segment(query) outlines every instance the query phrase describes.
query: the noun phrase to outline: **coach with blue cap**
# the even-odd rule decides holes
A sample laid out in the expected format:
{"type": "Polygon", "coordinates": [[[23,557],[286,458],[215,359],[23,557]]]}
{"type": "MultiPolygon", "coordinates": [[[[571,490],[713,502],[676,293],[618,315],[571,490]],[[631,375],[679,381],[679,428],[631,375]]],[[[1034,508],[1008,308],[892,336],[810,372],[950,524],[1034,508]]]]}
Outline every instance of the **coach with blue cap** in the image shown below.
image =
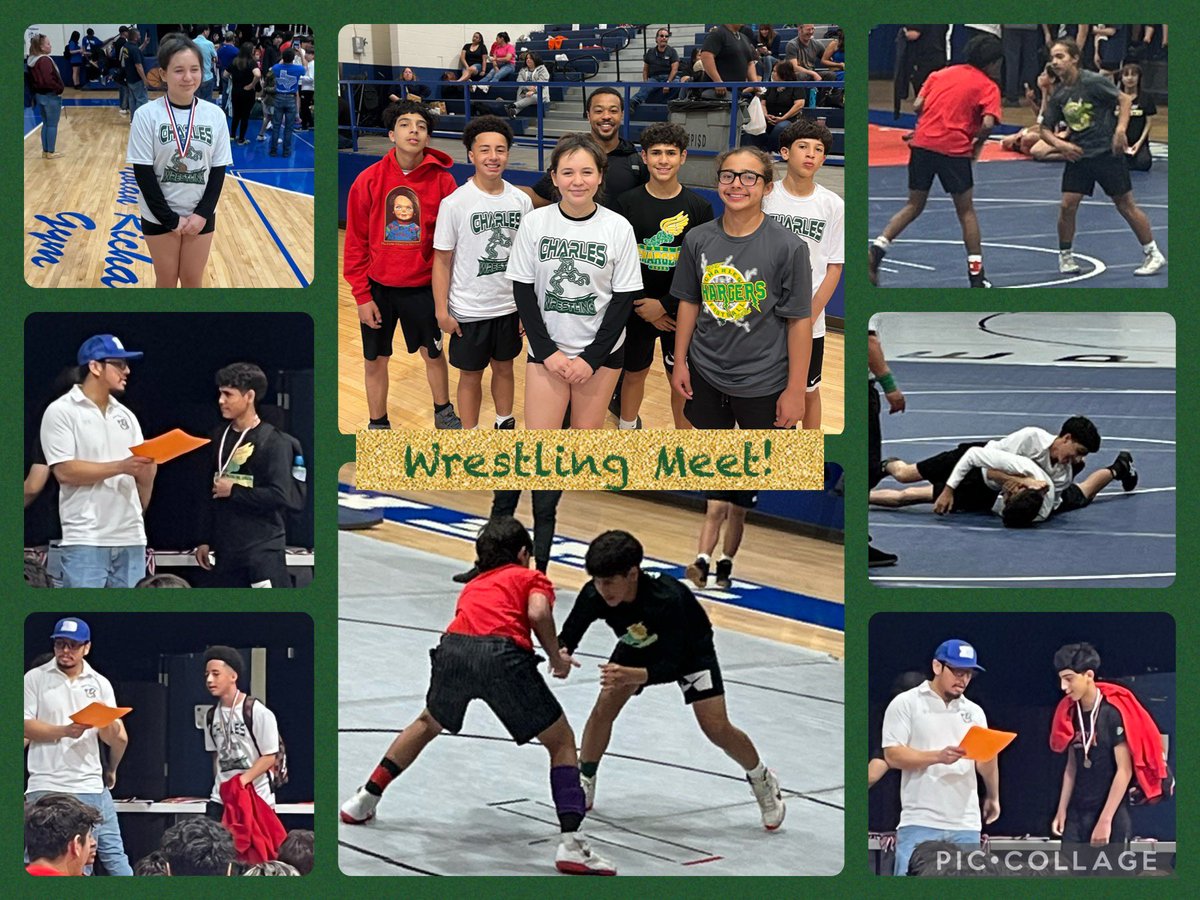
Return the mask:
{"type": "Polygon", "coordinates": [[[50,793],[70,794],[101,812],[102,820],[92,833],[96,841],[96,852],[108,875],[133,875],[126,855],[110,790],[116,784],[116,771],[129,741],[121,718],[102,728],[89,727],[72,721],[72,716],[95,702],[114,708],[117,704],[111,683],[85,661],[92,647],[89,624],[77,617],[60,618],[51,634],[54,658],[24,673],[24,737],[29,743],[27,765],[29,776],[25,797],[27,805],[50,793]],[[98,742],[102,741],[108,746],[107,763],[103,763],[98,742]]]}
{"type": "Polygon", "coordinates": [[[143,514],[150,501],[157,466],[151,459],[131,455],[130,448],[144,442],[138,419],[121,401],[130,373],[130,362],[142,358],[142,352],[127,350],[118,338],[108,333],[89,337],[77,351],[77,385],[48,406],[41,423],[40,438],[45,458],[60,486],[59,510],[62,529],[61,561],[64,587],[133,587],[145,574],[146,539],[143,514]]]}
{"type": "Polygon", "coordinates": [[[971,643],[952,638],[940,644],[933,655],[931,679],[894,697],[885,713],[882,734],[884,755],[889,767],[901,770],[901,816],[897,832],[894,874],[905,875],[914,848],[929,840],[979,846],[983,821],[990,824],[1000,816],[998,764],[995,758],[986,763],[967,759],[960,743],[971,726],[988,727],[983,709],[963,695],[975,674],[984,670],[971,643]],[[986,790],[982,817],[977,787],[977,774],[983,777],[986,790]]]}

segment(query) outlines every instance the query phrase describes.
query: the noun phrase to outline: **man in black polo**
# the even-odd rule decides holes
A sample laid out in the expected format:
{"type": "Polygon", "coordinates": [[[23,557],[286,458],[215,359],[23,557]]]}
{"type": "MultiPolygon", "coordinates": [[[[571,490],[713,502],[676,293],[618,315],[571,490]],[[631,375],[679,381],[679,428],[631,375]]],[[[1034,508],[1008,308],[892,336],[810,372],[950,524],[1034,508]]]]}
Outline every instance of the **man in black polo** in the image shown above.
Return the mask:
{"type": "MultiPolygon", "coordinates": [[[[643,62],[642,81],[646,82],[650,81],[670,83],[675,81],[678,73],[679,63],[678,52],[668,45],[670,34],[666,27],[658,29],[655,45],[645,53],[643,62]]],[[[645,85],[630,98],[630,114],[651,95],[655,88],[645,85]]],[[[664,95],[669,93],[669,87],[661,89],[664,95]]]]}
{"type": "MultiPolygon", "coordinates": [[[[613,209],[616,198],[623,193],[648,181],[648,172],[634,144],[620,137],[620,129],[624,115],[622,94],[616,89],[602,86],[588,96],[587,116],[592,135],[608,156],[608,166],[602,186],[603,195],[597,200],[609,209],[613,209]]],[[[520,187],[529,196],[535,208],[541,208],[554,202],[554,187],[548,172],[532,187],[520,187]]]]}
{"type": "MultiPolygon", "coordinates": [[[[700,58],[707,80],[713,82],[760,81],[757,67],[758,55],[751,39],[743,32],[741,24],[721,24],[708,33],[701,48],[700,58]]],[[[704,90],[700,96],[710,99],[727,97],[727,89],[722,87],[704,90]]]]}

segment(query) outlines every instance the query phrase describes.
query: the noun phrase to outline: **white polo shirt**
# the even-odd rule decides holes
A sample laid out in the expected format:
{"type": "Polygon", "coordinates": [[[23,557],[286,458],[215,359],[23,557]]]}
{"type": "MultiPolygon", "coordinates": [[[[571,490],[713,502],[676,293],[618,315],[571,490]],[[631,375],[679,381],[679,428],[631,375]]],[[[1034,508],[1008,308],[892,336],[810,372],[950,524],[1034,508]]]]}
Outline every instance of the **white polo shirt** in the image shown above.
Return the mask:
{"type": "MultiPolygon", "coordinates": [[[[130,457],[130,447],[143,443],[143,435],[137,419],[127,407],[111,396],[104,412],[76,385],[67,393],[50,404],[42,419],[40,438],[46,462],[51,466],[67,461],[112,462],[130,457]]],[[[59,507],[64,545],[111,547],[146,545],[142,508],[135,480],[132,475],[118,475],[90,485],[61,485],[59,507]]]]}
{"type": "MultiPolygon", "coordinates": [[[[974,761],[964,758],[952,765],[936,764],[920,769],[901,771],[901,792],[902,810],[899,826],[922,826],[946,830],[980,830],[982,826],[974,761]]],[[[947,704],[932,689],[928,681],[893,698],[885,712],[882,734],[882,747],[907,746],[917,750],[937,750],[958,744],[972,725],[987,727],[986,717],[981,707],[964,697],[959,697],[947,704]]]]}
{"type": "MultiPolygon", "coordinates": [[[[99,794],[103,789],[98,733],[96,728],[89,728],[80,738],[63,737],[55,741],[34,741],[29,744],[27,767],[30,774],[26,792],[51,791],[75,794],[99,794]]],[[[109,680],[98,673],[84,659],[81,673],[72,680],[59,669],[55,660],[51,661],[24,674],[24,720],[34,719],[53,725],[70,724],[70,716],[93,702],[116,706],[115,696],[109,680]]]]}

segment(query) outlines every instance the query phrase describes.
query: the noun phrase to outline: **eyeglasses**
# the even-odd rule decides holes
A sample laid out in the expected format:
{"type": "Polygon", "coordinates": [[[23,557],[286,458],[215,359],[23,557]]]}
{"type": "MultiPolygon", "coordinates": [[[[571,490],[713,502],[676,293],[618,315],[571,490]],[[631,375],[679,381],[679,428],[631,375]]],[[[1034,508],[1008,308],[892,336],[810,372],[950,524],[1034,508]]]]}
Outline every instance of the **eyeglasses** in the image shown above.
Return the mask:
{"type": "Polygon", "coordinates": [[[766,177],[759,172],[747,171],[738,171],[722,169],[718,173],[718,182],[723,185],[732,185],[736,178],[743,187],[753,187],[759,179],[766,181],[766,177]]]}
{"type": "Polygon", "coordinates": [[[122,372],[128,372],[130,369],[128,362],[123,359],[106,359],[102,361],[106,365],[110,365],[122,372]]]}
{"type": "Polygon", "coordinates": [[[85,645],[83,643],[74,641],[67,639],[57,639],[53,641],[53,649],[56,651],[62,651],[64,650],[75,651],[85,645]]]}

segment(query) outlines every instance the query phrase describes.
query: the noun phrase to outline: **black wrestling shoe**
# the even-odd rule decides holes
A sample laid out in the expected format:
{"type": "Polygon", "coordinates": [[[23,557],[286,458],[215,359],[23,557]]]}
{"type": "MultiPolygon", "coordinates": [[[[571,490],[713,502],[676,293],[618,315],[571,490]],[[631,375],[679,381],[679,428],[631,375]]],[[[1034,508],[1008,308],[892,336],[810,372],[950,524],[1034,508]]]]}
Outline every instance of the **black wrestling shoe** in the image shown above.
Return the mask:
{"type": "Polygon", "coordinates": [[[981,272],[979,275],[969,275],[970,287],[973,288],[991,288],[992,285],[981,272]]]}
{"type": "Polygon", "coordinates": [[[875,286],[879,285],[878,269],[886,251],[873,243],[869,245],[869,255],[868,272],[870,283],[875,286]]]}
{"type": "Polygon", "coordinates": [[[500,423],[494,424],[494,430],[515,430],[515,417],[509,416],[500,423]]]}
{"type": "Polygon", "coordinates": [[[1136,488],[1139,478],[1138,472],[1134,466],[1131,454],[1127,451],[1121,451],[1113,464],[1109,467],[1115,478],[1121,482],[1123,490],[1128,492],[1136,488]]]}
{"type": "Polygon", "coordinates": [[[898,556],[878,549],[870,545],[868,547],[868,568],[891,566],[898,562],[898,556]]]}
{"type": "Polygon", "coordinates": [[[723,559],[717,561],[715,580],[716,586],[723,589],[727,589],[732,586],[731,575],[733,564],[733,559],[723,559]]]}
{"type": "Polygon", "coordinates": [[[900,457],[889,457],[882,460],[880,464],[880,471],[883,477],[890,477],[891,475],[888,469],[889,464],[896,461],[899,461],[900,457]]]}
{"type": "Polygon", "coordinates": [[[702,589],[706,588],[709,575],[709,563],[703,559],[698,557],[692,564],[688,566],[685,573],[688,580],[692,582],[696,587],[702,589]]]}

